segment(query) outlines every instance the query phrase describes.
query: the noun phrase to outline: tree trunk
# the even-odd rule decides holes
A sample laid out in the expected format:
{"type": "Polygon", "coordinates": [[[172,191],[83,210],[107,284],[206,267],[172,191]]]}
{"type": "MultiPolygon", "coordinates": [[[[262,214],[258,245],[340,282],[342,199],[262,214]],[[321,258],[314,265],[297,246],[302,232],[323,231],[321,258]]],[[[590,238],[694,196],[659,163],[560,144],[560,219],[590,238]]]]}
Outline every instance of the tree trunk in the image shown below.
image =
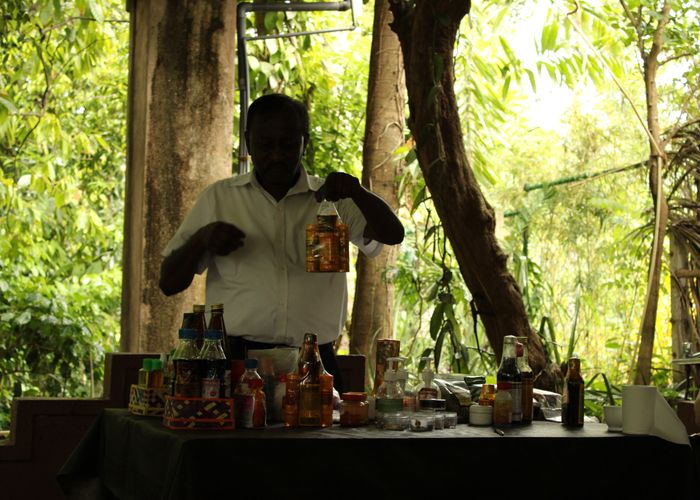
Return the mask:
{"type": "MultiPolygon", "coordinates": [[[[665,165],[665,158],[658,119],[658,94],[656,84],[656,78],[659,66],[658,58],[662,47],[665,28],[669,19],[670,3],[666,2],[663,6],[653,38],[651,47],[648,53],[641,49],[644,66],[644,77],[647,111],[647,125],[650,135],[650,162],[649,183],[655,209],[655,228],[650,261],[646,300],[640,330],[640,343],[634,380],[634,384],[649,384],[651,380],[651,368],[658,303],[663,244],[668,220],[668,208],[663,188],[661,176],[665,165]]],[[[644,46],[640,39],[640,47],[644,46]]]]}
{"type": "Polygon", "coordinates": [[[184,312],[192,310],[192,304],[204,301],[204,279],[197,276],[188,289],[172,297],[165,297],[159,287],[160,253],[175,232],[202,189],[216,180],[231,175],[231,165],[234,83],[235,3],[221,0],[206,2],[171,2],[167,0],[135,0],[128,2],[131,19],[130,65],[127,131],[127,177],[122,298],[121,350],[132,352],[166,352],[174,345],[184,312]]]}
{"type": "Polygon", "coordinates": [[[507,257],[496,240],[494,211],[483,195],[467,160],[454,89],[453,53],[456,35],[461,19],[469,12],[470,2],[463,0],[418,0],[414,2],[391,0],[391,8],[395,18],[392,28],[399,36],[404,58],[409,106],[409,126],[416,141],[417,156],[428,188],[460,267],[460,271],[474,299],[489,341],[497,357],[501,357],[504,335],[521,335],[530,337],[530,362],[534,371],[539,373],[545,366],[544,352],[539,337],[529,324],[521,293],[515,280],[507,268],[507,257]]]}
{"type": "MultiPolygon", "coordinates": [[[[672,359],[684,358],[683,347],[684,342],[691,341],[691,321],[686,300],[688,295],[687,284],[688,278],[677,275],[677,270],[688,270],[688,251],[683,238],[671,232],[670,239],[670,260],[669,265],[671,277],[671,312],[672,334],[672,359]]],[[[685,371],[681,366],[673,365],[673,383],[679,383],[685,379],[685,371]]]]}
{"type": "MultiPolygon", "coordinates": [[[[404,123],[405,87],[402,56],[398,38],[388,25],[392,18],[387,0],[376,0],[370,63],[364,144],[362,184],[379,195],[394,209],[398,208],[396,180],[402,168],[402,162],[393,156],[393,151],[404,143],[404,123]]],[[[387,245],[378,256],[372,259],[360,254],[357,260],[357,276],[350,331],[350,354],[364,354],[372,360],[372,348],[376,338],[393,338],[393,285],[385,276],[385,271],[396,263],[397,247],[387,245]]]]}

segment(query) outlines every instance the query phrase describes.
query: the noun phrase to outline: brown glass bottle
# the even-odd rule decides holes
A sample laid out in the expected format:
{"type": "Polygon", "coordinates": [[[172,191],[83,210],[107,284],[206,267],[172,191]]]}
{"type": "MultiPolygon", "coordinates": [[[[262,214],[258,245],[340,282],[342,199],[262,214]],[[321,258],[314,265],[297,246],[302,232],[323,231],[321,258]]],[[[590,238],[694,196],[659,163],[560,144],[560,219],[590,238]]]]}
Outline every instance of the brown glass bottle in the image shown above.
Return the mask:
{"type": "Polygon", "coordinates": [[[298,373],[292,372],[286,375],[285,384],[285,393],[283,405],[284,407],[283,413],[284,423],[284,427],[298,427],[298,395],[299,377],[298,373]]]}
{"type": "Polygon", "coordinates": [[[580,359],[577,357],[573,357],[568,360],[568,367],[565,379],[562,400],[561,420],[563,425],[567,427],[582,427],[584,423],[584,382],[580,372],[580,359]]]}
{"type": "Polygon", "coordinates": [[[204,340],[204,332],[206,329],[205,305],[199,304],[194,304],[193,309],[192,325],[189,327],[197,330],[196,344],[198,349],[202,348],[204,340]]]}
{"type": "Polygon", "coordinates": [[[520,371],[522,380],[522,424],[528,424],[532,423],[533,415],[533,401],[534,385],[533,372],[529,364],[528,337],[516,337],[519,344],[516,350],[518,367],[520,371]]]}
{"type": "Polygon", "coordinates": [[[502,387],[510,390],[512,401],[512,423],[518,425],[522,423],[522,378],[517,365],[516,346],[516,337],[511,335],[506,335],[503,341],[503,351],[500,365],[497,374],[497,380],[498,390],[500,391],[502,387]]]}
{"type": "Polygon", "coordinates": [[[298,366],[299,377],[298,424],[300,426],[320,427],[322,422],[321,407],[321,383],[320,376],[323,371],[323,367],[318,349],[317,334],[309,333],[305,334],[298,366]]]}

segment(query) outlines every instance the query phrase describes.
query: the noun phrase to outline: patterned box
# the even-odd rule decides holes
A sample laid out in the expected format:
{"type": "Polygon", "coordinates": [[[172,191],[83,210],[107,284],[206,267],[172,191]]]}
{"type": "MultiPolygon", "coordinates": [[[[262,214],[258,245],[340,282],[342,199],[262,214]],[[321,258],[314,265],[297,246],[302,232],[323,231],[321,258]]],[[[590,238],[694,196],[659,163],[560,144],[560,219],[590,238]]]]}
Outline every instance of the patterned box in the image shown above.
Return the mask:
{"type": "Polygon", "coordinates": [[[129,404],[128,408],[131,413],[139,415],[152,416],[163,416],[165,405],[165,399],[167,392],[166,388],[146,388],[132,383],[130,390],[129,404]]]}
{"type": "Polygon", "coordinates": [[[206,399],[202,398],[178,398],[167,395],[165,401],[165,410],[163,416],[163,425],[168,428],[175,429],[231,430],[235,429],[234,412],[234,406],[233,399],[225,398],[206,399]]]}

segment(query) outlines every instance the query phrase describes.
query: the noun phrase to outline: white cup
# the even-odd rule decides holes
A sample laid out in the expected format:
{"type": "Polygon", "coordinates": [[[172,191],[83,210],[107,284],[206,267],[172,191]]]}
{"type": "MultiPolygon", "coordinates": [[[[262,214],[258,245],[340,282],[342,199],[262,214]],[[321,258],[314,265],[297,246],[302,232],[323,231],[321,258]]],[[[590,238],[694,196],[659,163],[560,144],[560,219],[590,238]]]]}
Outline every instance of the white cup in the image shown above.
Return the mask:
{"type": "Polygon", "coordinates": [[[604,420],[608,427],[609,431],[622,431],[622,406],[605,405],[603,409],[604,411],[604,420]]]}
{"type": "Polygon", "coordinates": [[[656,396],[658,392],[656,386],[638,385],[627,385],[622,387],[622,431],[626,434],[645,435],[650,434],[654,423],[655,406],[656,396]]]}

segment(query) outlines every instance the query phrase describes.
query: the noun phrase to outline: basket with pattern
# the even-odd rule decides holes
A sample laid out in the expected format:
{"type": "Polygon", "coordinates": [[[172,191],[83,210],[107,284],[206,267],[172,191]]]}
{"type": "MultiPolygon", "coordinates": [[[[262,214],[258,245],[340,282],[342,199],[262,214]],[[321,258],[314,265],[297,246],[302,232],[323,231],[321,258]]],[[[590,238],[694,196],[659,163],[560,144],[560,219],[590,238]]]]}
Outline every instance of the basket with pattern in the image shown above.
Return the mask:
{"type": "Polygon", "coordinates": [[[231,430],[235,429],[233,398],[216,398],[212,399],[198,398],[186,398],[166,396],[165,405],[165,410],[163,414],[163,425],[168,428],[173,429],[231,430]]]}

